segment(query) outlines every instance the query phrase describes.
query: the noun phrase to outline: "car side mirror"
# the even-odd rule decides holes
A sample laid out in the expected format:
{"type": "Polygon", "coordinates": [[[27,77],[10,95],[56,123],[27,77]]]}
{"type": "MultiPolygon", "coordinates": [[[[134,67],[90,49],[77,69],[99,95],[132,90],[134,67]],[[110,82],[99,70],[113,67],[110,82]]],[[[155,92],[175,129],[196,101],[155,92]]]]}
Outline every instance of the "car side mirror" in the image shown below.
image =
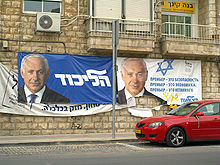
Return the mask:
{"type": "Polygon", "coordinates": [[[198,112],[194,115],[197,116],[204,116],[204,113],[202,112],[198,112]]]}

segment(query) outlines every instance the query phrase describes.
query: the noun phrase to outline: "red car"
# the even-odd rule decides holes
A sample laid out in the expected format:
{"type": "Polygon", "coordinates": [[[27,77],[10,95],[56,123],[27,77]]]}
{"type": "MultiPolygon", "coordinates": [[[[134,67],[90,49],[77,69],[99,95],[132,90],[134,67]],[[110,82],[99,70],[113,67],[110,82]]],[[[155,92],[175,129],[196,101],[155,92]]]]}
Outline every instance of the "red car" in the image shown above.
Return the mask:
{"type": "Polygon", "coordinates": [[[165,142],[169,146],[179,147],[184,145],[186,142],[193,141],[216,140],[220,140],[220,100],[211,100],[207,101],[197,101],[185,103],[180,106],[169,112],[165,115],[146,118],[137,123],[135,131],[137,139],[141,139],[154,142],[165,142]]]}

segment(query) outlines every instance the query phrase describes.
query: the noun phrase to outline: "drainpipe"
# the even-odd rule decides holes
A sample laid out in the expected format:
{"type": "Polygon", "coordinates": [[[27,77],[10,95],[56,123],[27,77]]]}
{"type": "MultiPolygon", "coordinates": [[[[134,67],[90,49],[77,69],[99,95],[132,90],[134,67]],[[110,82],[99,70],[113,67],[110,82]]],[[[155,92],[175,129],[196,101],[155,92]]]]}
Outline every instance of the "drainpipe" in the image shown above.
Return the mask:
{"type": "Polygon", "coordinates": [[[220,0],[217,0],[215,1],[216,3],[215,7],[216,5],[216,27],[219,26],[220,26],[218,21],[219,17],[219,4],[220,6],[219,2],[220,0]]]}
{"type": "Polygon", "coordinates": [[[155,0],[150,0],[150,21],[153,21],[154,19],[154,2],[153,1],[155,0]]]}
{"type": "MultiPolygon", "coordinates": [[[[219,17],[219,13],[220,11],[219,11],[219,6],[220,4],[219,3],[220,0],[217,0],[215,1],[215,6],[216,6],[216,27],[220,26],[220,22],[218,21],[220,19],[219,17]]],[[[219,77],[220,77],[220,57],[217,59],[218,67],[219,68],[219,77]]],[[[219,83],[220,83],[220,79],[219,79],[219,83]]],[[[220,32],[219,32],[220,33],[220,32]]],[[[219,35],[220,35],[220,34],[219,35]]]]}

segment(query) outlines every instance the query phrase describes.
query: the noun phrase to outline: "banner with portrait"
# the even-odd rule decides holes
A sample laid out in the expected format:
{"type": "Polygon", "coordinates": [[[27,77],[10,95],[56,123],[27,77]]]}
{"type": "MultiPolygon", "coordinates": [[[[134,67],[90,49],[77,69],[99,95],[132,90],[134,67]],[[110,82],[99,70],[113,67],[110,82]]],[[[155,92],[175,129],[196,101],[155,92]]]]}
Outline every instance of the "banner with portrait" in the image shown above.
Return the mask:
{"type": "MultiPolygon", "coordinates": [[[[126,90],[128,96],[130,96],[129,92],[135,94],[136,91],[136,97],[144,95],[154,96],[163,104],[175,104],[179,105],[186,102],[200,100],[202,99],[201,73],[201,61],[191,60],[185,60],[163,59],[146,59],[124,58],[118,58],[119,71],[117,77],[119,95],[121,95],[121,92],[126,90]],[[138,93],[142,92],[141,95],[138,93]]],[[[125,94],[122,95],[126,98],[125,94]]]]}
{"type": "Polygon", "coordinates": [[[75,116],[90,115],[105,112],[111,111],[112,109],[112,105],[110,104],[70,104],[72,103],[64,104],[55,104],[47,103],[49,104],[37,103],[22,103],[18,102],[18,72],[15,71],[8,68],[0,62],[0,76],[1,74],[0,89],[1,94],[0,97],[0,113],[4,113],[15,114],[24,115],[45,116],[75,116]]]}
{"type": "Polygon", "coordinates": [[[40,59],[36,56],[37,54],[20,52],[18,55],[18,66],[19,70],[18,79],[19,97],[23,97],[24,99],[17,98],[23,102],[27,102],[24,96],[24,87],[24,83],[30,91],[32,87],[36,92],[40,91],[36,88],[39,86],[43,86],[46,80],[46,88],[42,97],[41,101],[43,100],[44,103],[68,103],[67,98],[70,100],[70,103],[90,103],[101,104],[99,103],[107,104],[112,103],[112,87],[111,83],[112,79],[112,57],[96,56],[75,55],[63,54],[39,54],[41,55],[46,58],[48,64],[49,70],[49,76],[44,78],[44,77],[40,75],[42,70],[39,65],[42,65],[42,62],[37,63],[36,59],[40,59]],[[21,74],[21,62],[23,58],[31,55],[35,55],[35,56],[24,61],[24,68],[28,70],[23,73],[23,77],[21,74]],[[38,73],[38,77],[34,76],[38,73]],[[48,96],[44,96],[47,94],[48,96]]]}
{"type": "MultiPolygon", "coordinates": [[[[22,58],[28,55],[30,53],[19,53],[19,72],[7,68],[7,67],[0,63],[0,73],[1,77],[0,88],[2,95],[0,95],[0,112],[5,113],[25,115],[46,116],[76,116],[89,115],[111,111],[112,107],[112,58],[110,57],[87,56],[75,55],[41,54],[48,60],[50,72],[45,85],[52,90],[70,99],[70,103],[62,103],[56,102],[40,103],[20,102],[18,100],[18,90],[25,84],[20,72],[22,58]]],[[[131,105],[126,102],[121,104],[119,102],[119,97],[124,89],[130,85],[132,86],[134,94],[137,93],[136,97],[146,94],[152,96],[161,101],[161,104],[175,104],[179,105],[186,102],[202,99],[201,84],[201,61],[185,60],[153,59],[139,59],[142,63],[135,62],[137,59],[133,58],[128,66],[133,66],[128,68],[125,64],[126,58],[118,57],[117,62],[118,67],[117,76],[117,100],[116,109],[128,107],[128,111],[135,116],[145,117],[152,116],[151,108],[145,108],[135,107],[135,104],[131,105]],[[141,71],[140,66],[143,65],[146,70],[147,74],[141,71]],[[125,80],[131,80],[126,83],[125,80]],[[140,82],[140,79],[145,81],[140,82]],[[134,71],[131,70],[133,67],[134,71]],[[134,77],[137,79],[132,79],[134,77]]],[[[130,90],[126,88],[125,101],[130,90]]]]}

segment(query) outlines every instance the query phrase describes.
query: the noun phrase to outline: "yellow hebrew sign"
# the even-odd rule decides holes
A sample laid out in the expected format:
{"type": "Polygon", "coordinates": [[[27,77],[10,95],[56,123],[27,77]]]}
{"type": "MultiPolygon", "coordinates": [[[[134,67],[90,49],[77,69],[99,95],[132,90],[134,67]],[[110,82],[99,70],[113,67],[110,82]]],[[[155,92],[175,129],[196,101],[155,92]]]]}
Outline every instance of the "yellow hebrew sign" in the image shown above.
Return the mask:
{"type": "Polygon", "coordinates": [[[161,10],[164,11],[180,12],[189,13],[195,13],[195,3],[184,2],[174,1],[168,1],[164,0],[163,2],[162,0],[161,6],[161,10]]]}

